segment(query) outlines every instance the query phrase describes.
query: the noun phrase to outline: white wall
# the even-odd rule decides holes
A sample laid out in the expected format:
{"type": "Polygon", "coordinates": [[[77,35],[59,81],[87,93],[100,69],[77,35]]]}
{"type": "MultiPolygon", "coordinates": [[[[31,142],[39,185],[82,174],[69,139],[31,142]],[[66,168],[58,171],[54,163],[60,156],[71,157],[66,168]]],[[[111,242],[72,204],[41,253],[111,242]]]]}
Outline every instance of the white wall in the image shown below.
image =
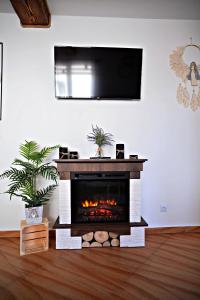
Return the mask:
{"type": "MultiPolygon", "coordinates": [[[[200,191],[199,187],[200,169],[200,109],[196,112],[186,109],[176,102],[176,88],[178,80],[169,67],[169,53],[178,46],[182,46],[189,42],[189,37],[193,37],[193,42],[200,43],[200,21],[145,20],[72,17],[53,17],[51,29],[24,29],[20,27],[18,19],[15,15],[0,14],[0,39],[4,44],[3,101],[3,118],[0,122],[0,173],[9,167],[14,158],[18,156],[18,145],[26,140],[35,140],[42,146],[59,144],[68,146],[72,150],[78,150],[82,159],[94,155],[95,147],[87,141],[86,135],[91,129],[91,124],[97,124],[113,134],[116,142],[124,142],[126,149],[126,158],[130,154],[137,154],[148,159],[144,166],[142,189],[143,195],[142,213],[150,226],[200,225],[200,191]],[[140,102],[68,101],[57,101],[54,96],[54,66],[53,51],[54,45],[103,46],[132,47],[140,47],[144,48],[142,87],[142,98],[140,102]],[[160,204],[168,205],[167,213],[160,213],[160,204]]],[[[11,230],[19,228],[19,222],[23,215],[23,205],[17,198],[10,201],[8,195],[0,194],[0,230],[11,230]]],[[[54,197],[46,209],[52,224],[57,215],[58,201],[56,192],[54,197]]],[[[0,191],[5,191],[7,182],[0,180],[0,191]]],[[[111,150],[107,147],[106,152],[114,157],[115,151],[114,146],[111,150]]]]}

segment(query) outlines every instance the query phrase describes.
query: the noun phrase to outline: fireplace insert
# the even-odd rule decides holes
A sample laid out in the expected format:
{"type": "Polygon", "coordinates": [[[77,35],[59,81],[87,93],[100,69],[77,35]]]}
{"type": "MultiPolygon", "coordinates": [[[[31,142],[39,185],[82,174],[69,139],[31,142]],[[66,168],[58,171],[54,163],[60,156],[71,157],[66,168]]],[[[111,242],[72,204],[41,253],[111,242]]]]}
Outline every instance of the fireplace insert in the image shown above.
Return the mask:
{"type": "Polygon", "coordinates": [[[92,223],[115,222],[129,222],[129,172],[101,172],[95,173],[91,172],[89,173],[72,173],[71,180],[71,219],[72,223],[92,223]]]}

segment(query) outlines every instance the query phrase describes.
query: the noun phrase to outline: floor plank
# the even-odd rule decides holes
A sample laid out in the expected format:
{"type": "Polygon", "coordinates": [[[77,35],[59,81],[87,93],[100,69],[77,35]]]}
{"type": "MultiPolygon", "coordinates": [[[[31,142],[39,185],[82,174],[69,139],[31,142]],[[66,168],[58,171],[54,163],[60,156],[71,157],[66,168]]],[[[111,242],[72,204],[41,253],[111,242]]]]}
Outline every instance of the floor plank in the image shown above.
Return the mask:
{"type": "Polygon", "coordinates": [[[0,300],[35,300],[39,299],[58,300],[66,299],[83,300],[113,300],[117,299],[122,300],[179,300],[195,300],[200,299],[200,233],[179,233],[177,234],[171,234],[149,235],[146,238],[146,246],[143,248],[99,248],[76,250],[55,250],[55,241],[51,239],[49,251],[30,255],[19,257],[19,238],[4,238],[0,239],[0,300]]]}

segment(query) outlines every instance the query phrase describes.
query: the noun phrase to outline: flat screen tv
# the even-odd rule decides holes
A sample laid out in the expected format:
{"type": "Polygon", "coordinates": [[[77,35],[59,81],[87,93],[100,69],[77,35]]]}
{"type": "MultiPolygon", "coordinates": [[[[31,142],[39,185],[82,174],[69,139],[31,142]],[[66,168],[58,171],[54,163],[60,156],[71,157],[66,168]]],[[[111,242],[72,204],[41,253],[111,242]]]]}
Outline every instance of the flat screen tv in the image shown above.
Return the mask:
{"type": "Polygon", "coordinates": [[[102,99],[113,100],[111,99],[121,100],[140,99],[141,91],[142,54],[142,49],[132,48],[118,48],[96,47],[82,47],[60,46],[55,46],[54,52],[55,64],[55,96],[59,99],[102,99]]]}

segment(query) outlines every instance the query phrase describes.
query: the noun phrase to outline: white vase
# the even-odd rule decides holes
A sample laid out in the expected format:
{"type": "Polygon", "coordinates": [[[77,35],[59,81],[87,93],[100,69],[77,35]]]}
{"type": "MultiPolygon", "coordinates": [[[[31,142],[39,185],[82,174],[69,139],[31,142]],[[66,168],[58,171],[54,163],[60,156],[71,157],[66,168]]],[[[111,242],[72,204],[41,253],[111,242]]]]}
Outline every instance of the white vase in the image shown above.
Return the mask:
{"type": "Polygon", "coordinates": [[[39,206],[35,207],[25,208],[25,212],[26,220],[27,224],[37,224],[42,223],[43,211],[43,206],[39,206]]]}

